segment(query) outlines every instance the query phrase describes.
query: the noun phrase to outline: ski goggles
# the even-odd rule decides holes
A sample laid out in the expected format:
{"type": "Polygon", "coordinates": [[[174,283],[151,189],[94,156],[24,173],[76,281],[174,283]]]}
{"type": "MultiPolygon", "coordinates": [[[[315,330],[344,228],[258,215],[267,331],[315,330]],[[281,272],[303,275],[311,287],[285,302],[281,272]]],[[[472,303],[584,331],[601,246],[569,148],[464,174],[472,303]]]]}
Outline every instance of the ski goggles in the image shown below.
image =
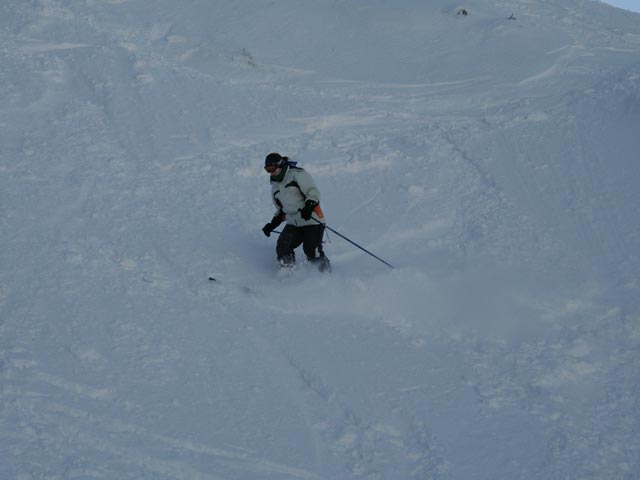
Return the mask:
{"type": "Polygon", "coordinates": [[[264,170],[269,173],[272,173],[279,168],[279,165],[275,164],[271,163],[273,164],[268,164],[264,166],[264,170]]]}

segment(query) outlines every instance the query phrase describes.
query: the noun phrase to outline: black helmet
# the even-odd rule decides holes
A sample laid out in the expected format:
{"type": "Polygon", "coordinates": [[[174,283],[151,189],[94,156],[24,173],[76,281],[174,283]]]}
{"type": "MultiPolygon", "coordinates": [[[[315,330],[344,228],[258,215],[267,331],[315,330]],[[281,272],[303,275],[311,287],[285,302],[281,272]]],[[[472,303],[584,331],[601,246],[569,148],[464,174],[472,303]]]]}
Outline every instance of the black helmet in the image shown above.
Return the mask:
{"type": "Polygon", "coordinates": [[[283,157],[278,153],[271,153],[266,156],[265,161],[265,167],[269,166],[273,166],[277,167],[282,166],[285,160],[285,157],[283,157]]]}

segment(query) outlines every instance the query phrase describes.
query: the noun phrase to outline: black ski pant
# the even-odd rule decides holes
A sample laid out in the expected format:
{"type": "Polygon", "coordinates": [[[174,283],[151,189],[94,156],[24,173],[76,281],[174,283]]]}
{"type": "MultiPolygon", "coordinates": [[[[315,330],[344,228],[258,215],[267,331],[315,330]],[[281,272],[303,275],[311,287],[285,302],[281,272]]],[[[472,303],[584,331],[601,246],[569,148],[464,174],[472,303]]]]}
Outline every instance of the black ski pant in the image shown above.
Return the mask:
{"type": "Polygon", "coordinates": [[[324,225],[319,225],[295,226],[287,224],[278,238],[276,249],[278,260],[282,259],[295,258],[294,250],[302,244],[304,252],[308,259],[314,259],[318,256],[324,256],[322,245],[322,240],[325,228],[324,225]]]}

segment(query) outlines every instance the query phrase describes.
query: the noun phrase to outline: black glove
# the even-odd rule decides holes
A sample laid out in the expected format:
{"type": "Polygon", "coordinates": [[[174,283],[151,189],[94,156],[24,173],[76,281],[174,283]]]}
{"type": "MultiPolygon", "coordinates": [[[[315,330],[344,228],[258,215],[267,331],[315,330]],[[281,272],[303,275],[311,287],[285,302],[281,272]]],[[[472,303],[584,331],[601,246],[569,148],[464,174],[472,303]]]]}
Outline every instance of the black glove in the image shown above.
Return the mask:
{"type": "Polygon", "coordinates": [[[267,223],[262,229],[262,230],[265,235],[265,236],[270,237],[270,235],[274,228],[273,228],[271,223],[267,223]]]}
{"type": "Polygon", "coordinates": [[[307,200],[304,207],[300,210],[302,219],[306,221],[310,220],[312,216],[313,212],[315,208],[318,204],[319,203],[313,200],[307,200]]]}
{"type": "Polygon", "coordinates": [[[280,211],[272,218],[270,223],[265,224],[265,225],[262,229],[263,233],[268,237],[270,237],[271,232],[276,228],[284,221],[285,217],[284,212],[280,211]]]}

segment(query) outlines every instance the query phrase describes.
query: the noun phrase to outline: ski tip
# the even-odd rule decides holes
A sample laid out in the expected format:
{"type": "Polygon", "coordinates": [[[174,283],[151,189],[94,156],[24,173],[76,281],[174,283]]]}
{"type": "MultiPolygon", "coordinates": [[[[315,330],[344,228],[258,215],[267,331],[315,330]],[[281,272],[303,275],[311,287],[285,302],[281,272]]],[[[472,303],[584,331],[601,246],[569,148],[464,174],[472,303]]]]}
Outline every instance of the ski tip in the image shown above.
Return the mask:
{"type": "Polygon", "coordinates": [[[211,281],[216,282],[217,280],[216,278],[212,277],[208,277],[208,280],[211,281]]]}

